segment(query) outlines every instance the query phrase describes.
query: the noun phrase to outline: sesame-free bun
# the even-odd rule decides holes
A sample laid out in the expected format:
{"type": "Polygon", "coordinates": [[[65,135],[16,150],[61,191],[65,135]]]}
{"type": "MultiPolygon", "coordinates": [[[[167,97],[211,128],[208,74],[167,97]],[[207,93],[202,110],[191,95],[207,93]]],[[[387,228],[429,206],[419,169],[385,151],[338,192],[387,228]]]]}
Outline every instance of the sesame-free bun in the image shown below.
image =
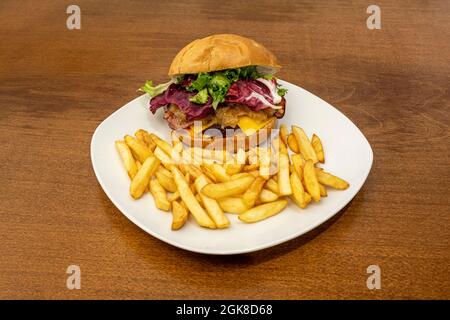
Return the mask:
{"type": "Polygon", "coordinates": [[[185,74],[194,74],[202,72],[208,72],[248,66],[258,66],[267,68],[275,72],[280,67],[275,56],[267,49],[264,46],[253,40],[242,36],[231,34],[218,34],[195,40],[184,47],[176,56],[172,62],[168,73],[170,77],[185,74]]]}

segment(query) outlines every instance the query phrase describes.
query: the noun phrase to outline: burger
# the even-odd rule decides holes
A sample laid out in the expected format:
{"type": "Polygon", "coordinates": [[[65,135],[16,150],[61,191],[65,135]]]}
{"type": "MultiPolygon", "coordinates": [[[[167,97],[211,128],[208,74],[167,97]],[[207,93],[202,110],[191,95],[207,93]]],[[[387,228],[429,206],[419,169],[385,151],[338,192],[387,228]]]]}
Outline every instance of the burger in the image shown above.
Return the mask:
{"type": "Polygon", "coordinates": [[[139,89],[150,95],[150,111],[154,114],[162,107],[164,111],[164,118],[172,130],[183,129],[190,133],[192,140],[201,139],[204,146],[214,142],[225,143],[231,139],[235,143],[244,143],[246,149],[265,140],[258,133],[264,130],[269,131],[276,127],[277,119],[284,117],[286,105],[285,95],[287,90],[281,87],[274,74],[281,68],[275,56],[261,44],[249,38],[232,34],[218,34],[195,40],[184,47],[173,59],[168,74],[171,80],[165,83],[154,86],[152,81],[148,81],[139,89]],[[210,135],[211,129],[220,133],[210,135]]]}

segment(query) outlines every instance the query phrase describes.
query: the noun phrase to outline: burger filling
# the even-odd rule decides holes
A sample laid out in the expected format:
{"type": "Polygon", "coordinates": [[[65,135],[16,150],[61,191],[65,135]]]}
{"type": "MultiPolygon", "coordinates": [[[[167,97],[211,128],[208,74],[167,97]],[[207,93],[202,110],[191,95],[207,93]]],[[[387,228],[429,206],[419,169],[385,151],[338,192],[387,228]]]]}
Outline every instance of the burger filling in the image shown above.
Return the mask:
{"type": "Polygon", "coordinates": [[[152,113],[163,107],[165,111],[164,117],[172,129],[189,128],[196,121],[202,121],[205,130],[212,126],[222,129],[240,127],[244,132],[257,130],[274,117],[280,118],[284,116],[285,106],[284,96],[287,90],[282,88],[277,82],[276,78],[270,75],[260,75],[255,66],[240,68],[207,73],[200,73],[196,75],[186,75],[170,81],[168,83],[155,86],[149,81],[140,89],[148,93],[152,98],[150,102],[150,109],[152,113]]]}

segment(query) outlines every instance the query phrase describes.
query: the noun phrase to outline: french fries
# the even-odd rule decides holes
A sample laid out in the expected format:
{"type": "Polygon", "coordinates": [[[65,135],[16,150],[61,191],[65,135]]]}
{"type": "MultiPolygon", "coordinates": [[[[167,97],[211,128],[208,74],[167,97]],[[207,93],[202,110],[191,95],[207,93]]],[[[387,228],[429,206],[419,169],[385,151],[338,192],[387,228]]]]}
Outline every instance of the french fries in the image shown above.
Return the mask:
{"type": "Polygon", "coordinates": [[[255,178],[253,177],[243,177],[243,178],[227,181],[229,182],[218,183],[214,184],[214,183],[206,185],[202,188],[201,192],[207,196],[214,199],[220,199],[220,198],[233,196],[244,193],[251,185],[255,178]]]}
{"type": "Polygon", "coordinates": [[[242,197],[244,204],[249,207],[253,207],[261,192],[265,183],[265,179],[262,177],[258,176],[252,183],[248,189],[245,192],[242,197]]]}
{"type": "Polygon", "coordinates": [[[305,184],[306,189],[313,199],[313,200],[317,202],[320,201],[320,188],[319,184],[313,164],[313,160],[309,159],[305,162],[303,173],[304,176],[303,176],[305,184]]]}
{"type": "Polygon", "coordinates": [[[127,172],[130,178],[133,179],[136,174],[138,171],[137,165],[135,160],[134,159],[129,147],[128,146],[124,141],[116,141],[115,144],[117,150],[120,156],[121,157],[127,172]]]}
{"type": "Polygon", "coordinates": [[[287,144],[292,151],[297,154],[300,153],[300,150],[295,137],[294,134],[290,133],[287,139],[287,144]]]}
{"type": "Polygon", "coordinates": [[[333,188],[339,190],[344,190],[348,188],[349,186],[348,182],[342,179],[322,170],[318,170],[318,168],[316,168],[315,172],[317,176],[318,181],[322,184],[333,188]]]}
{"type": "Polygon", "coordinates": [[[320,139],[317,135],[313,134],[311,141],[311,144],[314,150],[316,155],[319,162],[323,163],[325,162],[324,153],[323,147],[320,139]]]}
{"type": "Polygon", "coordinates": [[[195,181],[195,185],[197,192],[201,199],[202,204],[215,224],[219,228],[225,228],[229,226],[230,222],[224,214],[221,208],[215,199],[210,198],[201,192],[202,188],[208,184],[207,178],[203,175],[198,177],[195,181]]]}
{"type": "Polygon", "coordinates": [[[277,200],[273,202],[267,203],[254,207],[239,215],[238,218],[242,221],[247,223],[251,223],[259,221],[267,218],[277,214],[283,210],[287,205],[287,200],[281,199],[282,200],[277,200]]]}
{"type": "Polygon", "coordinates": [[[149,189],[153,197],[157,208],[165,211],[169,211],[171,206],[170,202],[167,199],[166,191],[164,189],[161,185],[156,178],[151,178],[150,181],[149,185],[149,189]]]}
{"type": "Polygon", "coordinates": [[[151,177],[156,169],[159,165],[159,160],[153,156],[149,156],[142,165],[141,169],[140,169],[132,180],[130,187],[130,194],[133,198],[137,199],[141,197],[148,185],[151,177]]]}
{"type": "Polygon", "coordinates": [[[172,227],[171,225],[172,230],[176,230],[180,229],[184,225],[188,218],[188,212],[186,208],[177,201],[173,201],[172,204],[172,227]]]}
{"type": "Polygon", "coordinates": [[[292,191],[291,186],[289,180],[289,158],[287,154],[281,153],[279,155],[278,181],[279,195],[288,195],[292,194],[292,191]]]}
{"type": "Polygon", "coordinates": [[[259,196],[259,201],[264,203],[267,202],[272,202],[278,199],[279,197],[277,194],[269,190],[263,188],[260,193],[259,196]]]}
{"type": "Polygon", "coordinates": [[[314,164],[318,162],[318,159],[313,147],[312,146],[306,134],[302,128],[296,126],[292,126],[292,130],[295,137],[297,141],[298,146],[303,157],[307,160],[312,159],[313,163],[314,164]]]}
{"type": "Polygon", "coordinates": [[[214,229],[217,227],[205,211],[200,205],[194,195],[188,183],[183,176],[179,170],[176,166],[172,166],[171,169],[177,188],[181,198],[200,226],[214,229]]]}
{"type": "Polygon", "coordinates": [[[240,214],[243,213],[249,209],[245,204],[242,198],[238,197],[226,197],[217,200],[219,204],[223,211],[230,213],[240,214]]]}
{"type": "Polygon", "coordinates": [[[149,147],[143,142],[131,136],[127,135],[124,138],[125,142],[131,150],[131,151],[135,158],[143,164],[147,158],[151,156],[153,154],[152,153],[149,147]]]}
{"type": "Polygon", "coordinates": [[[131,180],[129,191],[132,198],[137,199],[149,190],[158,209],[172,212],[172,230],[178,230],[184,226],[190,213],[200,226],[212,229],[230,227],[230,221],[226,214],[233,213],[238,215],[239,220],[248,223],[256,222],[278,214],[286,207],[288,197],[300,208],[305,209],[312,201],[317,202],[328,195],[326,187],[342,190],[349,188],[348,182],[325,171],[319,167],[315,167],[316,162],[325,163],[322,141],[315,133],[309,141],[303,129],[293,125],[291,133],[285,125],[281,125],[279,135],[265,146],[257,146],[246,152],[241,148],[236,155],[231,155],[226,151],[209,150],[196,147],[184,147],[176,132],[171,132],[170,143],[142,129],[136,131],[134,136],[125,135],[124,140],[115,141],[115,146],[121,158],[127,173],[131,180]]]}
{"type": "Polygon", "coordinates": [[[175,193],[177,190],[175,183],[172,177],[169,176],[157,170],[155,174],[158,181],[163,188],[169,192],[175,193]]]}
{"type": "Polygon", "coordinates": [[[306,193],[304,189],[301,181],[297,172],[294,170],[291,174],[290,178],[290,182],[292,187],[293,193],[291,196],[291,198],[299,207],[303,209],[304,208],[309,204],[311,200],[311,196],[307,193],[306,193]]]}

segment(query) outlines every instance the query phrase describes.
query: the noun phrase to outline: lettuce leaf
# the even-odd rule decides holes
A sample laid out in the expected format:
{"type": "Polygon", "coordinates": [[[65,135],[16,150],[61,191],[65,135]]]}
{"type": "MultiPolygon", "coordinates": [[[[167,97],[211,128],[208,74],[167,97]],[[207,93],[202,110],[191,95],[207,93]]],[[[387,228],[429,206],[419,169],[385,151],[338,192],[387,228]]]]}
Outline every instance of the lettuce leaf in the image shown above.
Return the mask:
{"type": "Polygon", "coordinates": [[[205,104],[208,100],[208,92],[207,88],[203,88],[205,89],[200,90],[196,95],[190,98],[189,97],[189,101],[193,102],[197,104],[205,104]]]}
{"type": "Polygon", "coordinates": [[[162,93],[167,90],[167,89],[172,83],[176,83],[175,82],[174,80],[170,80],[169,82],[157,85],[158,86],[153,86],[153,82],[148,80],[139,90],[147,93],[151,96],[149,97],[154,97],[162,93]]]}

